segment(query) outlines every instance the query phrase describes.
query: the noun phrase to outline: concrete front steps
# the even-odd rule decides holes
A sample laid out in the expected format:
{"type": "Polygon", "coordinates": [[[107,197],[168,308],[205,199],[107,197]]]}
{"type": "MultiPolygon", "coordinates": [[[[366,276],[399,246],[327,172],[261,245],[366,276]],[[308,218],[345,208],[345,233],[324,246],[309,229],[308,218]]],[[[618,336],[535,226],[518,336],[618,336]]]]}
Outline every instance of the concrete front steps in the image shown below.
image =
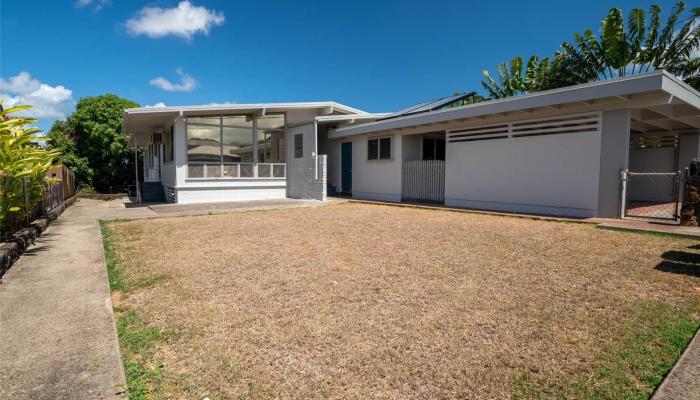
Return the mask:
{"type": "Polygon", "coordinates": [[[161,182],[141,182],[141,198],[142,202],[165,202],[165,195],[163,187],[161,182]]]}

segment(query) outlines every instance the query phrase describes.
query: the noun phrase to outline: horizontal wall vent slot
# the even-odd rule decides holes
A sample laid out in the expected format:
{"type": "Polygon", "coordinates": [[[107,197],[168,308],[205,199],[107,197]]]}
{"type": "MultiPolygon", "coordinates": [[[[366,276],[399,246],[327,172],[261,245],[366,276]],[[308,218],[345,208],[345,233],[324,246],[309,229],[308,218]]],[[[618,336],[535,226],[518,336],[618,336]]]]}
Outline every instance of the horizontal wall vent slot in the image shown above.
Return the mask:
{"type": "Polygon", "coordinates": [[[584,129],[566,130],[557,131],[553,132],[538,132],[518,134],[512,136],[513,138],[526,137],[540,136],[551,135],[563,134],[576,133],[582,133],[587,132],[594,133],[589,129],[584,129]]]}
{"type": "Polygon", "coordinates": [[[502,130],[507,131],[509,127],[508,125],[491,125],[493,126],[480,127],[461,129],[457,129],[449,132],[455,134],[468,133],[485,133],[489,132],[502,130]]]}
{"type": "Polygon", "coordinates": [[[463,133],[458,134],[450,135],[450,138],[462,138],[480,136],[494,135],[501,134],[506,134],[506,135],[510,132],[506,129],[507,130],[503,130],[486,133],[473,133],[461,134],[463,133]]]}
{"type": "Polygon", "coordinates": [[[589,121],[574,123],[563,123],[559,125],[547,125],[538,127],[516,128],[514,127],[511,131],[516,132],[537,131],[550,129],[551,130],[567,128],[571,127],[592,126],[596,126],[599,122],[595,120],[591,120],[593,121],[589,121]]]}
{"type": "Polygon", "coordinates": [[[486,140],[503,139],[507,139],[509,135],[501,135],[497,136],[479,137],[471,138],[467,138],[450,140],[451,143],[464,142],[482,141],[486,140]]]}
{"type": "Polygon", "coordinates": [[[447,131],[448,142],[465,142],[483,140],[514,138],[522,138],[536,136],[568,134],[573,134],[596,133],[600,131],[600,122],[601,116],[599,112],[593,114],[573,115],[567,116],[536,119],[521,121],[516,121],[506,124],[498,124],[468,128],[460,128],[447,131]]]}

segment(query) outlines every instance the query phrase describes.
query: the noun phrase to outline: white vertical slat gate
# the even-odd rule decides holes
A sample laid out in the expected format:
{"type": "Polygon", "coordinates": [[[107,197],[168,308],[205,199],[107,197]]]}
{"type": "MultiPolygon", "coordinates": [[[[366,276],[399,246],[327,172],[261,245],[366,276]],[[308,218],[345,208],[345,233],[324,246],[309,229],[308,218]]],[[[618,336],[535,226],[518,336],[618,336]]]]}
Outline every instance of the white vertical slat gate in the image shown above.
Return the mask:
{"type": "Polygon", "coordinates": [[[444,197],[445,161],[441,160],[415,160],[404,162],[403,168],[402,191],[402,200],[407,201],[430,202],[440,203],[444,202],[444,197]]]}

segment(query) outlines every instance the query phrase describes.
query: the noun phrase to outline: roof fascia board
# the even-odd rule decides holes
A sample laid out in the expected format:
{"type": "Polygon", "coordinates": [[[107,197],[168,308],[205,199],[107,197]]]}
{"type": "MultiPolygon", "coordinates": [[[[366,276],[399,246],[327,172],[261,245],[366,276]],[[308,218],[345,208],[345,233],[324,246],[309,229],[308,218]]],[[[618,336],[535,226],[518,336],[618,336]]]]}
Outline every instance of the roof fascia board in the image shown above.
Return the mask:
{"type": "Polygon", "coordinates": [[[125,110],[125,115],[148,114],[153,114],[173,112],[183,112],[189,114],[199,112],[223,112],[248,110],[253,111],[264,109],[268,111],[272,109],[301,109],[326,108],[331,107],[335,110],[349,114],[368,114],[365,111],[334,102],[301,102],[299,103],[264,103],[242,104],[202,106],[181,106],[150,108],[130,108],[125,110]]]}
{"type": "Polygon", "coordinates": [[[700,92],[699,92],[673,75],[664,71],[663,90],[671,94],[696,109],[700,110],[700,92]]]}
{"type": "Polygon", "coordinates": [[[329,122],[351,120],[356,119],[356,120],[380,118],[391,114],[389,113],[368,113],[366,114],[359,114],[337,115],[332,115],[316,116],[315,119],[320,122],[329,122]]]}

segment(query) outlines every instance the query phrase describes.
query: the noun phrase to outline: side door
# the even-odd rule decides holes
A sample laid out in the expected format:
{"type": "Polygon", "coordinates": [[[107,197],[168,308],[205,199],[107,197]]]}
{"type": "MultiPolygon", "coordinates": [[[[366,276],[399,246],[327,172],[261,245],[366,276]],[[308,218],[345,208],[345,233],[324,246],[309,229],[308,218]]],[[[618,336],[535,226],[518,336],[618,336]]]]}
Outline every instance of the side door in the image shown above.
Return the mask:
{"type": "Polygon", "coordinates": [[[352,142],[343,142],[341,145],[341,192],[348,194],[352,192],[352,142]]]}

